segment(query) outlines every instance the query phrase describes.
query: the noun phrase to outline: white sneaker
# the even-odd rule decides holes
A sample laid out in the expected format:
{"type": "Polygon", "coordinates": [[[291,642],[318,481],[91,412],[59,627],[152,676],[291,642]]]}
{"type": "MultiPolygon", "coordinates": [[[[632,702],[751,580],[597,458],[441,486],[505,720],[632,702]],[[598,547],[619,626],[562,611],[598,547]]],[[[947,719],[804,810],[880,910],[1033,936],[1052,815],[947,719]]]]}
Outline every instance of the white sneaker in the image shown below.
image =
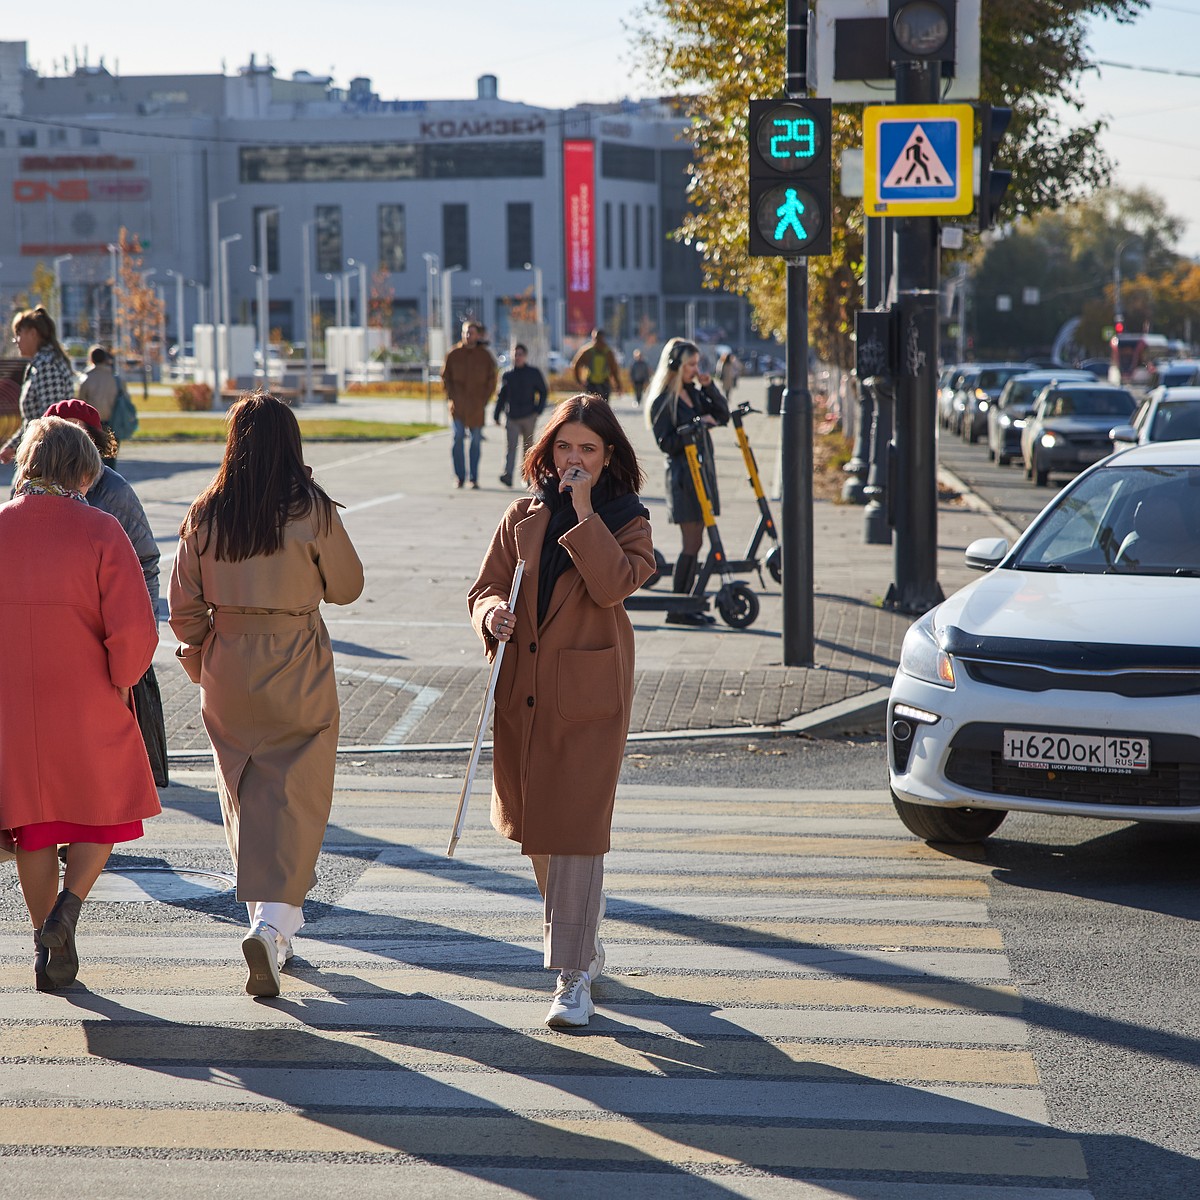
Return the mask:
{"type": "Polygon", "coordinates": [[[243,939],[241,944],[248,970],[248,974],[245,989],[249,995],[261,997],[277,997],[281,992],[281,983],[279,969],[279,948],[277,942],[278,935],[272,927],[260,922],[254,926],[243,939]]]}
{"type": "Polygon", "coordinates": [[[593,981],[601,975],[605,962],[605,951],[604,946],[599,936],[600,923],[603,919],[606,911],[606,896],[602,892],[601,903],[597,920],[597,929],[595,938],[594,953],[587,970],[588,978],[593,981]]]}
{"type": "Polygon", "coordinates": [[[595,1011],[590,992],[590,978],[588,972],[576,970],[567,972],[560,972],[551,1006],[544,1022],[554,1028],[573,1028],[586,1026],[595,1011]]]}

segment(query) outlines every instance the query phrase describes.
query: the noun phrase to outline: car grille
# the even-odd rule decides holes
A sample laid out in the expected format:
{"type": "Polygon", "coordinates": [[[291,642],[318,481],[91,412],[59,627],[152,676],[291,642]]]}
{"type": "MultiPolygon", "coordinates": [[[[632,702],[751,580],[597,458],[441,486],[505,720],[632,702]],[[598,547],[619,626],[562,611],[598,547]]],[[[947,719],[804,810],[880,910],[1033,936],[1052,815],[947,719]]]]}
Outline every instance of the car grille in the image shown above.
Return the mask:
{"type": "MultiPolygon", "coordinates": [[[[1112,444],[1107,432],[1103,431],[1087,432],[1072,432],[1063,435],[1068,445],[1072,448],[1078,450],[1102,450],[1106,453],[1110,451],[1112,444]]],[[[1121,418],[1113,418],[1113,424],[1121,424],[1121,418]]]]}
{"type": "Polygon", "coordinates": [[[1103,672],[1078,672],[1017,663],[1004,663],[965,659],[960,660],[972,680],[992,686],[1034,693],[1057,689],[1092,692],[1107,692],[1128,697],[1147,698],[1195,695],[1200,694],[1200,670],[1127,670],[1103,672]]]}
{"type": "Polygon", "coordinates": [[[1147,773],[1113,774],[1079,771],[1024,768],[1003,761],[1001,747],[1004,725],[975,723],[965,726],[953,738],[945,776],[957,785],[995,796],[1010,796],[1049,801],[1164,808],[1177,807],[1200,807],[1200,739],[1179,735],[1151,735],[1152,767],[1147,773]]]}

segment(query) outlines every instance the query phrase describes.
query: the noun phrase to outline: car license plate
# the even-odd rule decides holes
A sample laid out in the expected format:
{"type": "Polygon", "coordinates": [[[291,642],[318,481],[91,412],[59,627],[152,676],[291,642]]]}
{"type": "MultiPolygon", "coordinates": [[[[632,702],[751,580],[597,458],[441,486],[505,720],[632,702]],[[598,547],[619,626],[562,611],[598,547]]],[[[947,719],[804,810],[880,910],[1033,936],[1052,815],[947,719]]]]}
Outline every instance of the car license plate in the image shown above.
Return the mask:
{"type": "Polygon", "coordinates": [[[1145,735],[1113,734],[1108,735],[1007,729],[1003,733],[1003,760],[1021,767],[1113,773],[1142,773],[1150,770],[1150,739],[1145,735]]]}

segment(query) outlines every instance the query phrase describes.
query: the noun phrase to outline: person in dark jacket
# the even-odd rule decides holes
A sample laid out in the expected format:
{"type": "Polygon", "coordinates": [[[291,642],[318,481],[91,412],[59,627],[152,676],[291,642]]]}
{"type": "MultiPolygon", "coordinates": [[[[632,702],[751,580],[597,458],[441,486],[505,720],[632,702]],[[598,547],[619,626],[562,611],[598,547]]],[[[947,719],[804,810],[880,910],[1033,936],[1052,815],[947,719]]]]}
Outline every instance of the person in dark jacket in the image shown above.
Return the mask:
{"type": "Polygon", "coordinates": [[[541,371],[527,361],[527,347],[518,343],[513,349],[513,367],[504,373],[494,409],[494,420],[499,425],[505,416],[507,439],[507,451],[505,468],[499,479],[506,486],[513,486],[513,475],[518,437],[523,440],[522,456],[527,455],[533,444],[533,437],[538,417],[544,411],[548,397],[548,387],[541,371]]]}
{"type": "MultiPolygon", "coordinates": [[[[97,448],[103,463],[101,473],[86,495],[87,504],[113,516],[125,531],[138,557],[153,610],[157,616],[159,599],[160,551],[141,502],[131,485],[106,462],[116,454],[116,438],[110,429],[104,425],[97,409],[79,398],[53,404],[46,414],[68,420],[82,429],[97,448]]],[[[156,786],[162,788],[169,786],[164,710],[154,668],[151,664],[132,690],[138,722],[145,744],[156,786]]]]}
{"type": "MultiPolygon", "coordinates": [[[[701,427],[697,443],[701,474],[714,515],[719,515],[719,498],[710,427],[727,424],[730,415],[727,403],[709,375],[699,372],[699,347],[679,337],[666,343],[648,393],[654,398],[647,412],[647,421],[665,458],[668,519],[681,527],[682,549],[675,566],[673,588],[678,593],[688,593],[692,588],[704,534],[703,516],[685,452],[691,438],[678,430],[698,418],[701,427]]],[[[667,623],[695,625],[713,624],[714,618],[706,613],[668,612],[667,623]]]]}

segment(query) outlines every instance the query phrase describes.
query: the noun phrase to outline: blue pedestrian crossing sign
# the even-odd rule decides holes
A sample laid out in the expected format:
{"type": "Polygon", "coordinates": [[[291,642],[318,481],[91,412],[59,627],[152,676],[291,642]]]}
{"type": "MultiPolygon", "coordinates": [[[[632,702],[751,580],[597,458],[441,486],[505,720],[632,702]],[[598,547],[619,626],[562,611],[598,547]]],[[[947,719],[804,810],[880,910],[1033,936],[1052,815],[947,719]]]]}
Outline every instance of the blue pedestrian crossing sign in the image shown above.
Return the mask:
{"type": "Polygon", "coordinates": [[[864,208],[867,216],[920,216],[965,215],[973,210],[972,165],[974,111],[970,105],[960,104],[870,106],[864,109],[864,208]]]}

